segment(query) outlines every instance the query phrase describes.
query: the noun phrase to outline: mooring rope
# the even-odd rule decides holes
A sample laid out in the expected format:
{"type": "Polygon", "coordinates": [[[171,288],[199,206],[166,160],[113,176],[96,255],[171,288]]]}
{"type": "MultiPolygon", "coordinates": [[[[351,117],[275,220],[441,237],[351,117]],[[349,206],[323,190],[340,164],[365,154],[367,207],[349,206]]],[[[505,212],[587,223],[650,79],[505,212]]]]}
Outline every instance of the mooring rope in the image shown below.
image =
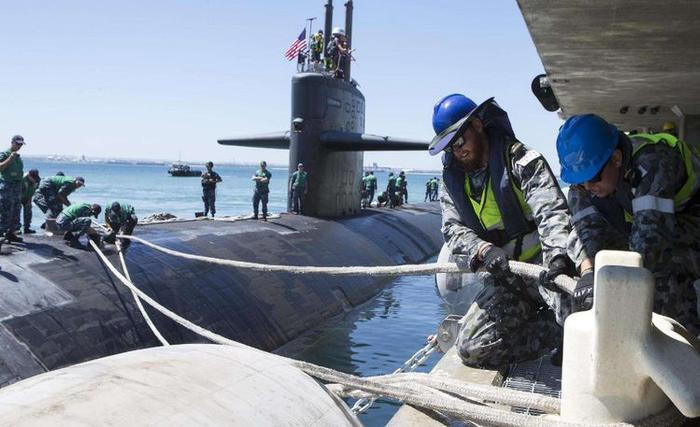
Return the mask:
{"type": "MultiPolygon", "coordinates": [[[[151,319],[137,294],[132,290],[130,290],[133,298],[137,307],[149,328],[158,340],[163,346],[168,346],[170,345],[166,338],[159,331],[151,319]]],[[[126,279],[130,282],[132,282],[129,272],[127,268],[121,245],[116,245],[122,269],[126,279]]],[[[111,231],[93,219],[92,222],[106,233],[110,233],[111,231]]]]}
{"type": "MultiPolygon", "coordinates": [[[[465,269],[454,263],[409,264],[389,266],[347,266],[331,267],[309,266],[294,266],[258,263],[210,257],[186,253],[161,246],[135,236],[125,235],[119,235],[118,237],[132,240],[159,251],[176,257],[214,264],[262,272],[283,272],[293,274],[327,274],[337,276],[348,276],[367,275],[371,276],[430,275],[437,273],[466,273],[465,269]]],[[[510,260],[509,264],[511,271],[517,275],[534,279],[538,279],[541,273],[547,270],[541,266],[510,260]]],[[[574,279],[564,275],[559,275],[554,281],[560,289],[569,294],[573,294],[576,283],[574,279]]]]}
{"type": "MultiPolygon", "coordinates": [[[[358,377],[309,363],[271,354],[224,337],[199,326],[180,316],[161,305],[139,289],[124,275],[119,272],[92,240],[87,240],[98,256],[119,281],[145,302],[167,317],[191,331],[218,344],[233,346],[262,354],[285,362],[318,379],[339,384],[344,388],[351,388],[376,396],[383,396],[399,400],[411,405],[427,408],[456,419],[465,419],[497,426],[539,426],[543,427],[592,425],[567,422],[553,416],[547,418],[515,413],[484,405],[486,402],[473,403],[468,401],[488,397],[489,401],[517,406],[533,405],[551,413],[559,404],[558,399],[542,396],[533,396],[529,393],[512,390],[505,391],[497,387],[466,383],[457,385],[451,381],[428,379],[419,376],[415,382],[404,377],[393,375],[365,378],[358,377]]],[[[597,424],[601,426],[615,427],[640,426],[666,425],[683,417],[672,405],[664,411],[635,424],[621,423],[597,424]]]]}

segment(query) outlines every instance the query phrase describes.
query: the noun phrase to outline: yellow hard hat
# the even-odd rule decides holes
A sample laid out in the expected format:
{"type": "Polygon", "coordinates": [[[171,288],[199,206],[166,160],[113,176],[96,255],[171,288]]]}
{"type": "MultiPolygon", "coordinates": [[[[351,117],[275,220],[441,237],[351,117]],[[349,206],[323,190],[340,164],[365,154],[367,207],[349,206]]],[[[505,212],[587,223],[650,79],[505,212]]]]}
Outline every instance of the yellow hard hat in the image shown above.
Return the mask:
{"type": "Polygon", "coordinates": [[[675,131],[676,129],[676,125],[675,123],[671,121],[666,121],[668,122],[664,122],[662,126],[662,131],[666,132],[667,131],[675,131]]]}

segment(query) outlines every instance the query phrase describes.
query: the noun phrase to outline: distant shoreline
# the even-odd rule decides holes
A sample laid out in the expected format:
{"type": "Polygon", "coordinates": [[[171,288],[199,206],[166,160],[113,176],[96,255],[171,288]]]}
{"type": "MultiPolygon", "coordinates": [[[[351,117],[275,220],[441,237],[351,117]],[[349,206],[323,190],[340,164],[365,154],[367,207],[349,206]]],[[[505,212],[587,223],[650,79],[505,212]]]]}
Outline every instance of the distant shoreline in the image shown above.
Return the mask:
{"type": "MultiPolygon", "coordinates": [[[[202,165],[205,163],[198,161],[188,161],[174,162],[165,160],[143,159],[119,159],[78,156],[54,155],[22,155],[24,159],[46,162],[86,164],[105,164],[128,165],[140,165],[169,166],[174,163],[180,163],[188,165],[202,165]]],[[[363,166],[364,171],[396,172],[404,170],[408,173],[417,174],[431,174],[438,175],[442,172],[435,170],[420,170],[388,166],[363,166]]],[[[228,166],[257,167],[259,163],[229,162],[218,161],[216,166],[228,166]]],[[[270,164],[269,168],[288,168],[287,164],[270,164]]]]}

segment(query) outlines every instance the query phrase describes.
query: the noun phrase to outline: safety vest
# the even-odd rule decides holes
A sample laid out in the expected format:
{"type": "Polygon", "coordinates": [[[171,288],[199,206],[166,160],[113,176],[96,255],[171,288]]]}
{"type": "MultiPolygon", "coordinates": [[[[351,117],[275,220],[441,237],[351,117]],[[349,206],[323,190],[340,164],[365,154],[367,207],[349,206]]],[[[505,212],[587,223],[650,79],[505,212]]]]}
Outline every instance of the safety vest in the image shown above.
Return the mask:
{"type": "Polygon", "coordinates": [[[317,33],[312,36],[311,49],[313,51],[319,52],[322,50],[323,42],[323,36],[317,33]]]}
{"type": "MultiPolygon", "coordinates": [[[[495,195],[492,189],[491,180],[487,179],[486,185],[482,191],[481,198],[477,201],[472,192],[469,177],[465,177],[464,191],[483,227],[489,232],[495,232],[499,230],[505,231],[501,210],[497,204],[495,195]]],[[[509,241],[505,244],[500,246],[512,255],[517,257],[519,261],[527,261],[536,257],[541,252],[541,246],[538,232],[535,225],[534,229],[522,237],[522,241],[519,243],[517,238],[509,241]]],[[[534,218],[531,210],[525,201],[522,191],[515,184],[511,184],[517,199],[519,206],[512,208],[521,210],[524,214],[526,219],[534,224],[534,218]]]]}
{"type": "Polygon", "coordinates": [[[670,134],[664,133],[658,133],[656,134],[637,134],[630,137],[632,144],[632,156],[636,155],[638,151],[647,146],[660,143],[664,143],[668,146],[677,150],[682,158],[687,178],[684,184],[676,193],[674,197],[674,206],[677,211],[682,209],[685,205],[697,192],[700,187],[700,154],[696,148],[690,146],[685,142],[670,134]]]}
{"type": "MultiPolygon", "coordinates": [[[[635,156],[644,147],[655,144],[662,143],[679,151],[683,161],[687,179],[674,196],[674,210],[677,212],[682,210],[690,199],[696,195],[700,186],[700,156],[697,150],[671,134],[659,133],[657,134],[637,134],[629,137],[632,145],[632,156],[635,156]]],[[[591,202],[610,224],[624,233],[630,234],[634,216],[631,203],[630,194],[622,194],[618,190],[615,195],[604,198],[592,197],[591,202]]]]}

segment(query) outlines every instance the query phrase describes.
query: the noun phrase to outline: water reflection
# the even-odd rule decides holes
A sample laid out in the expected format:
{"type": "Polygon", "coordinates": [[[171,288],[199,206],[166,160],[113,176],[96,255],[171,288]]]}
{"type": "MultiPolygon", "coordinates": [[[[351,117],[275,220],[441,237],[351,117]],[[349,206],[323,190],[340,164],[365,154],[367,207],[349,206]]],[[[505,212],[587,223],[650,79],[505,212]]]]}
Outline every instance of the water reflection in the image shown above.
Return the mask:
{"type": "MultiPolygon", "coordinates": [[[[279,350],[283,354],[348,373],[365,376],[378,375],[392,372],[424,345],[426,337],[435,332],[438,324],[447,313],[444,305],[436,293],[433,276],[400,277],[366,304],[347,313],[340,318],[310,332],[279,350]]],[[[398,404],[379,399],[369,411],[359,418],[367,426],[384,426],[398,408],[398,404]]],[[[424,366],[419,367],[418,372],[428,372],[440,358],[436,353],[424,366]]]]}

